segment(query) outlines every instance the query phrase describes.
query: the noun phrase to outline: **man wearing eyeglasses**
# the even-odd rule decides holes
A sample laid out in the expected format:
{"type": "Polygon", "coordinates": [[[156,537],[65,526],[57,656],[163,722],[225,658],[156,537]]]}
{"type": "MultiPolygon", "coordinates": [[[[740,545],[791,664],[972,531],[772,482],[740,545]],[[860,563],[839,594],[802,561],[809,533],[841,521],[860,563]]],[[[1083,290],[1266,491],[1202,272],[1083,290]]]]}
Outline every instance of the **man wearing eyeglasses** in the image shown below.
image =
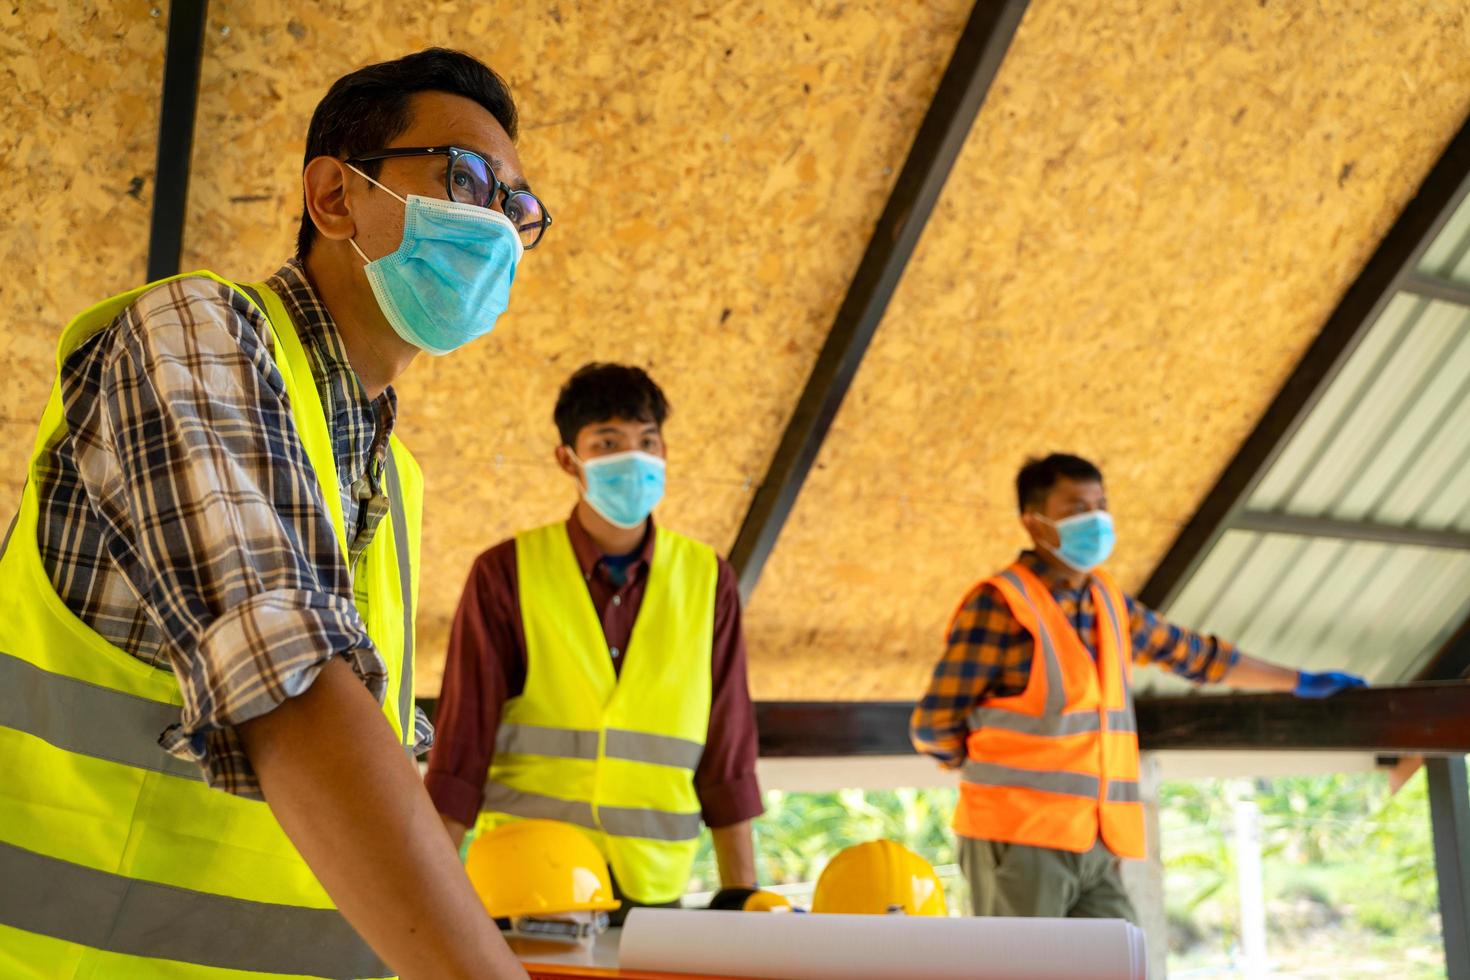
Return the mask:
{"type": "Polygon", "coordinates": [[[147,285],[94,306],[68,325],[19,512],[0,548],[0,841],[0,977],[289,975],[423,978],[524,977],[461,869],[412,761],[431,735],[411,696],[422,477],[393,434],[396,402],[391,383],[421,351],[445,355],[488,331],[505,308],[516,266],[551,222],[524,180],[515,146],[516,108],[502,80],[468,55],[433,48],[340,78],[315,110],[307,137],[299,252],[265,282],[244,285],[202,272],[147,285]]]}

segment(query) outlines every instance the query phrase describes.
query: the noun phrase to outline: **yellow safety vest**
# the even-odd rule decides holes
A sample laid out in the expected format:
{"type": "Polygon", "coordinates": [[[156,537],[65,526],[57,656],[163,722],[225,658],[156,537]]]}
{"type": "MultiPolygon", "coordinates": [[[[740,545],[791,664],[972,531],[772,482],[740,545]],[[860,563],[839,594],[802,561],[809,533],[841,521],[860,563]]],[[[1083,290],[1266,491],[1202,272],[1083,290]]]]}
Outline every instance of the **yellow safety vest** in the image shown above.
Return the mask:
{"type": "Polygon", "coordinates": [[[711,547],[659,527],[644,594],[620,676],[615,673],[602,627],[563,522],[516,536],[516,559],[522,621],[526,639],[527,675],[524,693],[508,702],[499,727],[480,825],[481,830],[512,819],[539,817],[565,821],[585,828],[604,855],[626,896],[652,905],[674,901],[685,892],[698,844],[702,816],[693,778],[706,741],[712,701],[711,665],[717,561],[711,547]]]}
{"type": "MultiPolygon", "coordinates": [[[[36,465],[65,427],[59,380],[43,414],[18,515],[0,557],[0,976],[8,978],[102,978],[385,977],[390,972],[342,917],[265,804],[208,788],[196,767],[166,754],[156,742],[161,732],[180,718],[181,693],[173,672],[145,664],[104,640],[67,609],[52,587],[37,545],[38,507],[36,465]]],[[[392,511],[355,568],[366,628],[389,669],[384,711],[406,748],[413,744],[412,649],[422,491],[422,476],[412,457],[394,440],[385,473],[392,511]]],[[[267,314],[296,429],[315,471],[344,556],[348,553],[331,437],[305,352],[280,298],[262,285],[235,287],[267,314]]],[[[58,364],[135,301],[152,284],[104,301],[71,321],[59,345],[58,364]]],[[[211,272],[192,273],[231,285],[211,272]]]]}

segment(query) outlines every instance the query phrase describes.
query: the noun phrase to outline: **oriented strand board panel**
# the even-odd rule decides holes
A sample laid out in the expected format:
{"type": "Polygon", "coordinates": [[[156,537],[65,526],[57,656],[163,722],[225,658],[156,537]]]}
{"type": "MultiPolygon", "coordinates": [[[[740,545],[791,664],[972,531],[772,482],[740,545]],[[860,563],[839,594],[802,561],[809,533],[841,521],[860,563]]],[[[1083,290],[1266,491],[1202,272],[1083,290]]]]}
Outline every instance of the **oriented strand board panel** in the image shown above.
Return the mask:
{"type": "Polygon", "coordinates": [[[1114,568],[1127,588],[1137,588],[1200,502],[1465,116],[1470,103],[1470,26],[1465,3],[1352,0],[1328,4],[1033,1],[920,245],[748,610],[755,694],[765,698],[913,698],[942,650],[944,623],[969,584],[1006,564],[1026,539],[1016,520],[1012,477],[1026,456],[1059,449],[1090,456],[1104,468],[1121,538],[1114,568]]]}
{"type": "Polygon", "coordinates": [[[672,402],[670,496],[660,515],[671,524],[727,549],[771,454],[967,15],[967,0],[650,4],[629,0],[512,4],[338,0],[318,4],[217,0],[210,8],[185,264],[242,276],[267,274],[291,251],[299,213],[299,168],[308,116],[332,80],[353,68],[437,43],[458,46],[486,60],[510,81],[523,115],[520,150],[530,178],[557,222],[520,269],[511,311],[489,339],[447,359],[420,358],[399,386],[403,434],[425,466],[428,487],[419,693],[436,694],[446,633],[468,566],[477,553],[520,527],[564,517],[575,499],[572,485],[550,462],[556,436],[549,417],[559,385],[581,363],[595,359],[642,363],[665,385],[672,402]]]}
{"type": "Polygon", "coordinates": [[[17,505],[37,422],[54,378],[56,345],[66,320],[93,302],[140,282],[145,272],[166,19],[150,16],[150,5],[58,1],[0,5],[0,174],[0,211],[5,217],[0,242],[0,310],[0,359],[7,371],[0,393],[0,457],[7,461],[0,475],[0,524],[7,525],[17,505]]]}

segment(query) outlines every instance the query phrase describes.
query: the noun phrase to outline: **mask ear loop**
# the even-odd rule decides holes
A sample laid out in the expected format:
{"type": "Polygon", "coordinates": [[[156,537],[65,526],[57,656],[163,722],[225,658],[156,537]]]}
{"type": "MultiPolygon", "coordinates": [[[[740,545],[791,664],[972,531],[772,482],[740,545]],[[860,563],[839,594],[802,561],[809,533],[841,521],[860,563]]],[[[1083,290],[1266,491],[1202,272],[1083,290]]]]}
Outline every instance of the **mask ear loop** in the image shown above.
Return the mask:
{"type": "MultiPolygon", "coordinates": [[[[354,172],[401,202],[407,208],[407,200],[365,173],[349,161],[346,166],[354,172]]],[[[370,264],[370,260],[356,243],[355,236],[348,241],[365,264],[370,264]]]]}
{"type": "Polygon", "coordinates": [[[581,460],[575,451],[570,445],[566,445],[565,448],[567,453],[570,458],[576,465],[579,471],[578,484],[579,495],[585,497],[585,495],[590,488],[590,482],[587,477],[586,472],[586,466],[585,462],[581,460]]]}
{"type": "Polygon", "coordinates": [[[1057,549],[1055,549],[1038,538],[1034,540],[1037,547],[1072,569],[1071,564],[1061,557],[1057,550],[1061,545],[1061,535],[1056,522],[1047,517],[1039,511],[1033,510],[1030,515],[1057,531],[1058,540],[1057,549]]]}

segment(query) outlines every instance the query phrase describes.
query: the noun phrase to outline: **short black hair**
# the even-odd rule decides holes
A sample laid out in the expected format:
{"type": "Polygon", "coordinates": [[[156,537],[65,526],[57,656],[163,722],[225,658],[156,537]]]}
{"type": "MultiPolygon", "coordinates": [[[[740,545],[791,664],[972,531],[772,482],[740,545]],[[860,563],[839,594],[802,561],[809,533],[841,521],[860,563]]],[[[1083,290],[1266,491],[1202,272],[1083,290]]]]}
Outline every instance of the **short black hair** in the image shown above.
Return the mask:
{"type": "Polygon", "coordinates": [[[663,391],[643,369],[632,366],[593,362],[585,365],[576,371],[560,390],[554,412],[554,419],[563,445],[574,446],[577,435],[585,426],[618,418],[655,423],[661,429],[671,410],[663,391]]]}
{"type": "Polygon", "coordinates": [[[1088,460],[1073,455],[1053,453],[1043,458],[1029,458],[1020,470],[1016,478],[1016,486],[1019,510],[1023,512],[1030,506],[1037,506],[1044,502],[1047,495],[1058,481],[1065,478],[1080,482],[1103,482],[1103,476],[1099,468],[1088,460]]]}
{"type": "MultiPolygon", "coordinates": [[[[411,125],[409,106],[411,95],[426,91],[437,91],[465,97],[483,106],[501,125],[513,141],[517,135],[517,110],[506,83],[491,69],[468,54],[436,46],[395,60],[365,66],[337,80],[315,109],[308,130],[303,168],[319,155],[346,158],[383,149],[411,125]]],[[[297,241],[297,256],[306,257],[317,233],[306,207],[303,196],[303,213],[297,241]]],[[[373,161],[363,169],[376,178],[380,161],[373,161]]]]}

